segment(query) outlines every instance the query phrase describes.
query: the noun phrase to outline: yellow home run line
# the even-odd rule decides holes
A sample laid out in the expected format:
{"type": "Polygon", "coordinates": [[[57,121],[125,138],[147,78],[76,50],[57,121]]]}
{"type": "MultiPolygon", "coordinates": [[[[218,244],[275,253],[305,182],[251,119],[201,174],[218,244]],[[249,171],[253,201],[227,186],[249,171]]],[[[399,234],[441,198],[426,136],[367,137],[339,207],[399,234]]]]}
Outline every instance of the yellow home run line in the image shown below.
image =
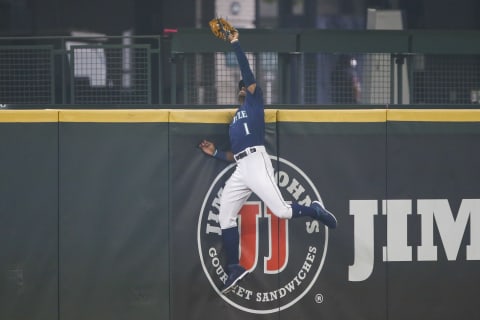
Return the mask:
{"type": "Polygon", "coordinates": [[[5,123],[10,122],[12,123],[17,122],[21,123],[28,122],[36,122],[43,123],[54,122],[58,122],[58,110],[0,110],[0,123],[5,123]]]}
{"type": "Polygon", "coordinates": [[[476,109],[432,109],[428,110],[422,109],[413,109],[405,110],[398,109],[394,110],[387,110],[387,121],[400,121],[423,122],[480,122],[480,110],[476,109]]]}
{"type": "MultiPolygon", "coordinates": [[[[219,109],[197,110],[190,110],[185,109],[181,110],[170,110],[170,122],[183,123],[215,123],[219,124],[224,123],[230,123],[235,113],[236,109],[219,109]]],[[[278,110],[273,110],[269,109],[265,111],[265,120],[267,123],[276,122],[278,110]]]]}
{"type": "Polygon", "coordinates": [[[279,122],[386,122],[386,113],[385,109],[355,110],[346,110],[343,109],[339,110],[279,110],[277,118],[279,122]]]}
{"type": "Polygon", "coordinates": [[[122,122],[131,123],[160,122],[168,122],[169,112],[168,110],[134,109],[127,109],[123,110],[59,110],[59,122],[90,122],[113,123],[118,123],[122,122]]]}
{"type": "MultiPolygon", "coordinates": [[[[201,110],[183,109],[179,110],[155,109],[123,109],[121,110],[0,110],[0,122],[65,122],[134,123],[157,122],[194,123],[210,123],[225,124],[230,122],[236,109],[207,109],[201,110]]],[[[266,123],[279,122],[295,122],[326,123],[348,122],[355,123],[370,123],[391,121],[396,122],[480,122],[480,110],[472,109],[384,109],[350,110],[346,109],[332,110],[288,110],[266,109],[265,114],[266,123]]]]}
{"type": "Polygon", "coordinates": [[[182,109],[178,110],[171,110],[169,120],[170,122],[181,123],[230,123],[235,113],[236,109],[211,109],[195,110],[182,109]]]}
{"type": "Polygon", "coordinates": [[[278,122],[371,122],[383,122],[388,121],[411,122],[480,122],[480,110],[468,109],[431,109],[427,110],[421,109],[381,109],[359,110],[280,110],[278,113],[278,122]]]}

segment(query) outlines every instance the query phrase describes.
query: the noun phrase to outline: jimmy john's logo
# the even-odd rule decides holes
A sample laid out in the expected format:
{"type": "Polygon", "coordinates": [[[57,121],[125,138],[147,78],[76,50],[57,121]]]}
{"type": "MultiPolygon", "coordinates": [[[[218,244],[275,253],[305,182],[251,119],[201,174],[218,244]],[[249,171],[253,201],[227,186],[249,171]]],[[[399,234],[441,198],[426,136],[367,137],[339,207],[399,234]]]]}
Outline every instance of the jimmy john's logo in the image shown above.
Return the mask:
{"type": "MultiPolygon", "coordinates": [[[[225,183],[236,167],[232,164],[220,172],[212,184],[204,200],[199,217],[198,228],[198,249],[203,269],[214,290],[231,305],[243,311],[261,314],[277,312],[293,305],[306,295],[315,284],[325,261],[328,242],[328,229],[316,221],[309,219],[300,219],[284,220],[277,218],[263,202],[253,194],[241,209],[238,220],[240,239],[240,264],[250,271],[250,275],[240,283],[236,290],[224,296],[220,291],[227,278],[219,219],[220,199],[225,183]]],[[[279,187],[285,200],[306,205],[321,197],[312,182],[298,167],[284,159],[271,157],[279,187]]]]}

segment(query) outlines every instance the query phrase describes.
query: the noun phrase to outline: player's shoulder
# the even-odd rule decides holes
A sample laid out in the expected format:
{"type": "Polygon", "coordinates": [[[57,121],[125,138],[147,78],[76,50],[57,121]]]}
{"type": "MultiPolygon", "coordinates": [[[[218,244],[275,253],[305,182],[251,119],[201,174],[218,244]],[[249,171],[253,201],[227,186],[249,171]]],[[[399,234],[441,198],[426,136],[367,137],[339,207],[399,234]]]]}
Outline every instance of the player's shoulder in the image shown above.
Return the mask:
{"type": "Polygon", "coordinates": [[[259,87],[257,87],[253,93],[250,93],[250,91],[247,95],[247,98],[250,98],[252,100],[257,100],[262,101],[263,99],[263,92],[261,88],[259,87]]]}
{"type": "Polygon", "coordinates": [[[257,84],[256,84],[252,94],[251,90],[250,92],[249,90],[248,92],[249,94],[253,96],[261,96],[263,95],[263,91],[261,87],[257,84]]]}

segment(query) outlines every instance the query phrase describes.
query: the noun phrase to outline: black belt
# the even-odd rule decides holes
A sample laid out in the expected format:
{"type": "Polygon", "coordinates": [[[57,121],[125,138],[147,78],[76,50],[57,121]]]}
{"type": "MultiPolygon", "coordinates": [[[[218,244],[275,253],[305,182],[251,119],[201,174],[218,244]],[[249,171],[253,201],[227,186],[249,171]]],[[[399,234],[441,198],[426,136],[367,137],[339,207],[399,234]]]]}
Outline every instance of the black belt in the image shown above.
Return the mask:
{"type": "Polygon", "coordinates": [[[234,159],[237,161],[238,161],[243,158],[247,156],[252,153],[254,153],[258,150],[256,148],[252,147],[248,148],[246,148],[246,149],[234,155],[234,159]]]}

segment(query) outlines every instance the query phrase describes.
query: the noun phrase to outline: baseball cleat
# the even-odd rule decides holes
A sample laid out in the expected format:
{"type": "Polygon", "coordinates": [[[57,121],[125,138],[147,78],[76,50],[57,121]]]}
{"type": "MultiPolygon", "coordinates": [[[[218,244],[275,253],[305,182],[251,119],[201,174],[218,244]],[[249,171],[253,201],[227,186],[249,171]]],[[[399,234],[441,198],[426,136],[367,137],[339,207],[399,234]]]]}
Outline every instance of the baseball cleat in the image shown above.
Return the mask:
{"type": "Polygon", "coordinates": [[[317,201],[313,201],[311,205],[312,209],[313,207],[317,213],[317,215],[316,219],[320,221],[326,225],[329,228],[333,229],[337,227],[337,221],[336,217],[323,206],[321,202],[317,201]]]}
{"type": "Polygon", "coordinates": [[[224,294],[226,294],[233,290],[233,289],[237,287],[238,284],[249,272],[240,265],[238,264],[234,264],[236,265],[231,265],[227,266],[228,272],[228,278],[226,282],[224,287],[221,292],[224,294]]]}

